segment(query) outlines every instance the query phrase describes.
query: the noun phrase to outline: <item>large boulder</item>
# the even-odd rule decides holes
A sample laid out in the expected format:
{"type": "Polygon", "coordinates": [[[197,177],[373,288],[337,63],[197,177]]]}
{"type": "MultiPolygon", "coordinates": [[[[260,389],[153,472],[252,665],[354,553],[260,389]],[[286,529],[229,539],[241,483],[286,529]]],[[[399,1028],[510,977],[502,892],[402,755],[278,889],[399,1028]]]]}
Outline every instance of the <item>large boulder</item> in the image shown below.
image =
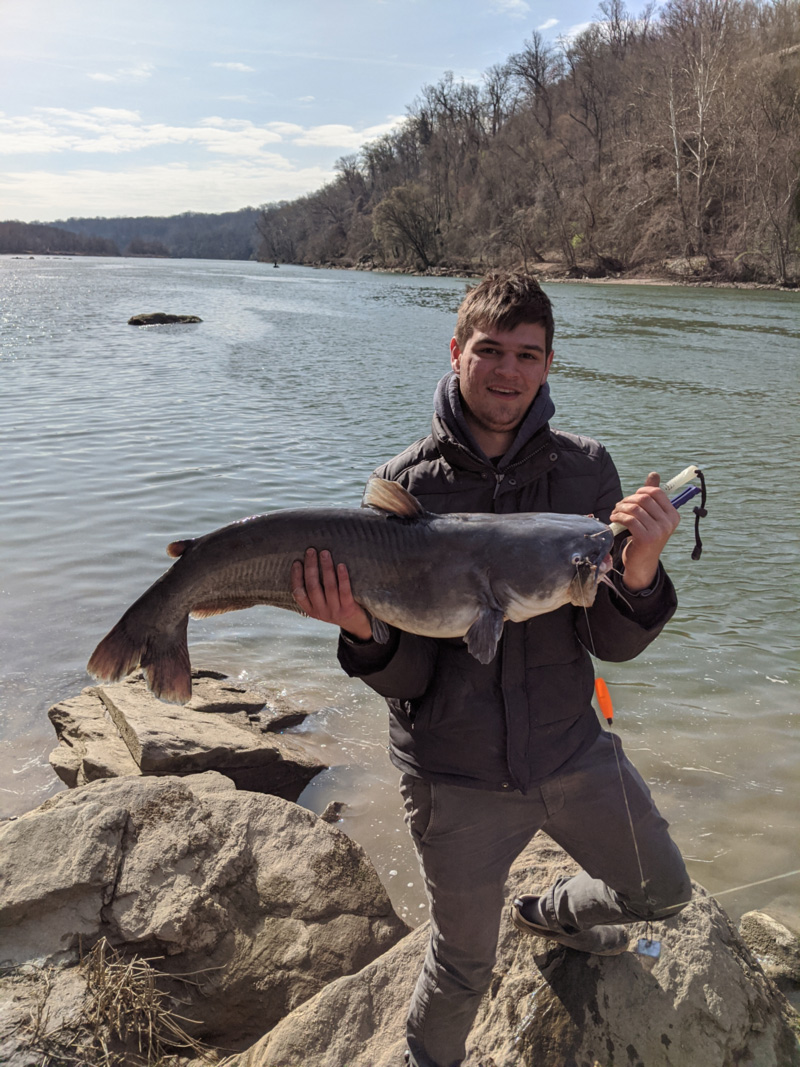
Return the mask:
{"type": "Polygon", "coordinates": [[[311,747],[298,738],[278,732],[301,722],[306,715],[277,695],[267,697],[250,691],[215,670],[197,670],[193,672],[193,698],[184,706],[163,703],[149,692],[140,670],[119,683],[87,687],[80,695],[55,704],[48,713],[60,743],[50,756],[50,764],[70,788],[107,777],[159,774],[191,774],[216,769],[232,779],[239,788],[269,793],[295,801],[311,779],[325,768],[311,747]]]}
{"type": "MultiPolygon", "coordinates": [[[[490,991],[483,1002],[470,1041],[466,1067],[582,1067],[621,1065],[628,1067],[791,1067],[800,1061],[786,1001],[762,971],[719,905],[697,885],[693,902],[670,924],[653,924],[663,949],[658,960],[628,952],[613,958],[590,957],[517,932],[506,917],[501,933],[498,962],[490,991]]],[[[339,979],[285,1018],[257,1044],[231,1062],[231,1067],[394,1067],[402,1061],[405,1012],[428,940],[424,926],[356,975],[339,979]]],[[[508,893],[543,890],[556,876],[575,870],[573,862],[541,833],[513,868],[508,893]]],[[[633,931],[635,938],[646,935],[644,924],[633,931]]]]}
{"type": "MultiPolygon", "coordinates": [[[[193,1036],[230,1048],[242,1048],[336,978],[357,971],[395,944],[409,929],[395,913],[375,871],[360,846],[310,812],[278,797],[237,790],[224,776],[212,772],[184,777],[125,777],[97,782],[56,795],[41,807],[0,828],[0,998],[4,1019],[46,1015],[52,1028],[75,1014],[75,1003],[82,998],[77,959],[102,939],[127,958],[148,959],[162,976],[189,976],[192,982],[181,986],[182,1015],[198,1022],[184,1024],[193,1036]],[[34,1005],[25,1000],[27,987],[38,991],[34,1005]]],[[[31,1048],[30,1031],[5,1025],[0,1028],[0,1062],[22,1062],[31,1048]]]]}

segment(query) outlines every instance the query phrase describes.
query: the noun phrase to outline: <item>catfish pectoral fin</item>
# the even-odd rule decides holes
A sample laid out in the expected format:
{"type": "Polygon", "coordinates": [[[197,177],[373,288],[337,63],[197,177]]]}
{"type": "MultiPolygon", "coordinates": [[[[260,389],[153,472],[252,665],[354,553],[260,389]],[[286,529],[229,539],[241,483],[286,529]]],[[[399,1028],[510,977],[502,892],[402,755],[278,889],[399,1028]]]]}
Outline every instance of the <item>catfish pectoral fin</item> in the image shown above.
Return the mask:
{"type": "Polygon", "coordinates": [[[381,620],[371,615],[370,619],[373,639],[378,643],[385,644],[389,641],[390,633],[388,625],[381,620]]]}
{"type": "Polygon", "coordinates": [[[504,622],[504,616],[502,610],[484,607],[463,638],[467,645],[469,653],[484,664],[490,663],[496,654],[499,641],[502,634],[504,622]]]}

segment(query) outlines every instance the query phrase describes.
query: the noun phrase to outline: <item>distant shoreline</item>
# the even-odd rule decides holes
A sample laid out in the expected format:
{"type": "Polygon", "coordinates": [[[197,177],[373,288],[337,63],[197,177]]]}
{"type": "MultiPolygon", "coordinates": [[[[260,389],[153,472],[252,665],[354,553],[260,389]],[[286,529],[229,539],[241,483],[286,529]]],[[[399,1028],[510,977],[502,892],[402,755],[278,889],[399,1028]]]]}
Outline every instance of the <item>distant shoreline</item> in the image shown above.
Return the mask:
{"type": "MultiPolygon", "coordinates": [[[[620,285],[659,286],[772,291],[792,293],[800,293],[800,288],[765,282],[749,282],[717,279],[638,274],[634,275],[612,274],[601,277],[569,276],[567,269],[560,264],[550,262],[527,268],[530,273],[534,274],[542,284],[573,283],[600,285],[620,285]]],[[[480,279],[494,267],[482,272],[451,268],[432,268],[424,271],[369,265],[343,265],[331,263],[283,264],[287,265],[308,266],[314,269],[340,270],[401,275],[415,277],[480,279]]]]}

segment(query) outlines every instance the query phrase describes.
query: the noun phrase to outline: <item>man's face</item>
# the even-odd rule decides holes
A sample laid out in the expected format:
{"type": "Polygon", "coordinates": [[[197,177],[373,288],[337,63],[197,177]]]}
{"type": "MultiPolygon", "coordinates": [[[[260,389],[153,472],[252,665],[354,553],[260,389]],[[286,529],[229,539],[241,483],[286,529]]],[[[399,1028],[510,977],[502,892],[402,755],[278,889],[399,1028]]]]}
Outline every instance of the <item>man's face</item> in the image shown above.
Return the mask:
{"type": "Polygon", "coordinates": [[[472,417],[481,429],[493,434],[505,434],[515,430],[524,417],[540,387],[547,379],[554,352],[547,352],[545,327],[540,324],[523,323],[509,331],[490,328],[475,330],[462,351],[454,338],[451,342],[451,365],[459,377],[461,395],[472,417]]]}

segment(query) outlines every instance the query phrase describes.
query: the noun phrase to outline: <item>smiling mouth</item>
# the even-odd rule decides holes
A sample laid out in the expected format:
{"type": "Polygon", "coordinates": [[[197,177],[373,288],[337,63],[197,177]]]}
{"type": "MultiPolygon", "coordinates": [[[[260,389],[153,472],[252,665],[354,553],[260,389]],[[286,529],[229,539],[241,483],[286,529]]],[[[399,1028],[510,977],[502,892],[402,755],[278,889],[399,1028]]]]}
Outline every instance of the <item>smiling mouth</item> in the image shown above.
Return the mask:
{"type": "Polygon", "coordinates": [[[520,395],[519,391],[495,386],[488,386],[488,391],[493,395],[497,395],[505,397],[515,397],[520,395]]]}

